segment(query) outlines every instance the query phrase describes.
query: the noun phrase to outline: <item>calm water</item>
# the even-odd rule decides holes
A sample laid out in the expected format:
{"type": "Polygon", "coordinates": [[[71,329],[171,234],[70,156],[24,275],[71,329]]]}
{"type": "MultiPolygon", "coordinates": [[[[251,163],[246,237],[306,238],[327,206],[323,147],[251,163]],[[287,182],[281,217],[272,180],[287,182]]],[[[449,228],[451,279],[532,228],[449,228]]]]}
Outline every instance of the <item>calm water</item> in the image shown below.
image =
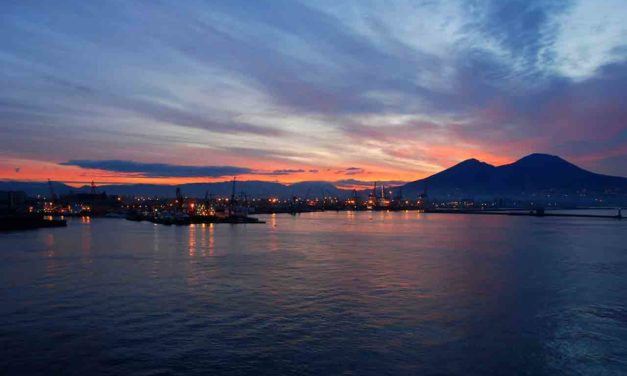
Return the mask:
{"type": "Polygon", "coordinates": [[[66,228],[0,234],[0,374],[200,374],[348,374],[358,375],[441,374],[618,375],[627,373],[627,221],[401,213],[339,213],[268,216],[266,225],[171,227],[115,219],[75,220],[66,228]]]}

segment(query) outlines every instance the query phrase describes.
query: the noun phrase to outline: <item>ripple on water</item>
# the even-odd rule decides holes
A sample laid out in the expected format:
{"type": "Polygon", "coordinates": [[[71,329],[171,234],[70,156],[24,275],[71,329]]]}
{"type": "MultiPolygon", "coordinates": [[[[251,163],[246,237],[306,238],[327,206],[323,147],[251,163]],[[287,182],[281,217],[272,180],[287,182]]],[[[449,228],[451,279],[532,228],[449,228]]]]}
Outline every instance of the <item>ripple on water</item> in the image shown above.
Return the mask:
{"type": "Polygon", "coordinates": [[[627,313],[623,295],[627,288],[626,222],[551,221],[528,218],[387,214],[353,213],[316,213],[295,218],[276,215],[277,226],[216,226],[209,228],[162,227],[119,220],[98,220],[57,231],[42,230],[39,236],[0,236],[0,358],[6,361],[0,372],[12,374],[356,374],[360,375],[435,374],[483,375],[488,374],[622,374],[627,368],[627,313]]]}
{"type": "Polygon", "coordinates": [[[579,374],[610,374],[621,371],[627,364],[627,344],[625,340],[627,336],[627,307],[623,305],[587,305],[570,307],[554,313],[548,317],[555,325],[546,342],[547,352],[552,355],[551,360],[555,369],[566,369],[579,374]]]}

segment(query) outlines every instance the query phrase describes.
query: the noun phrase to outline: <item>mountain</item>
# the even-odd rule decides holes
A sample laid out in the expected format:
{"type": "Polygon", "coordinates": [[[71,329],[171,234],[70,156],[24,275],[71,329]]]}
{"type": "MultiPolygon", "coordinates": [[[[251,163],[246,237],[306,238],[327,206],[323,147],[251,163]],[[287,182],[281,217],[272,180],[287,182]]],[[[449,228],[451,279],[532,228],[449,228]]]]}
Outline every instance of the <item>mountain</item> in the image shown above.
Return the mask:
{"type": "Polygon", "coordinates": [[[494,174],[496,167],[473,158],[464,161],[450,168],[433,175],[425,179],[403,185],[403,193],[422,193],[424,187],[424,183],[427,182],[427,186],[429,190],[434,190],[453,191],[457,190],[474,191],[479,191],[494,184],[494,174]]]}
{"type": "Polygon", "coordinates": [[[583,169],[557,156],[537,153],[522,158],[514,163],[496,167],[474,159],[469,159],[450,168],[423,179],[408,183],[402,187],[404,195],[416,195],[424,192],[425,185],[431,197],[439,196],[505,196],[514,197],[547,192],[570,194],[583,191],[600,194],[610,191],[627,193],[627,178],[597,174],[583,169]]]}

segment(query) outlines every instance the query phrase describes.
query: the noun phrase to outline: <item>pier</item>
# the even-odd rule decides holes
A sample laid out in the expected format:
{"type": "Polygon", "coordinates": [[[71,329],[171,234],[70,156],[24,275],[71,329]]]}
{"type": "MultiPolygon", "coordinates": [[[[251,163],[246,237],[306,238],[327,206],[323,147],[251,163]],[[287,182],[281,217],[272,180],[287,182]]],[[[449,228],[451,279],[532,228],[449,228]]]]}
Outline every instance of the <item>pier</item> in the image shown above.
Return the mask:
{"type": "Polygon", "coordinates": [[[455,214],[482,215],[493,215],[516,216],[539,217],[556,217],[579,218],[619,219],[623,219],[622,212],[622,208],[617,208],[617,215],[590,214],[574,213],[554,213],[548,212],[541,208],[537,209],[525,210],[524,209],[516,210],[468,210],[446,209],[433,209],[425,210],[426,213],[455,214]]]}

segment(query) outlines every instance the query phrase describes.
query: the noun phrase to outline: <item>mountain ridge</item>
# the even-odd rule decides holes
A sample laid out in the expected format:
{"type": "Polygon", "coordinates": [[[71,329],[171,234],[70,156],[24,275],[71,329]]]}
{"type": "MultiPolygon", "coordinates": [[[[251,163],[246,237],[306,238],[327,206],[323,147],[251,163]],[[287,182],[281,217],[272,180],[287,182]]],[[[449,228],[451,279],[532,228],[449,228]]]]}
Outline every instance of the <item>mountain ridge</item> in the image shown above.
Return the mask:
{"type": "MultiPolygon", "coordinates": [[[[254,197],[277,197],[286,199],[295,196],[304,197],[308,195],[312,197],[326,196],[347,197],[352,194],[352,190],[345,190],[335,187],[332,183],[317,181],[308,181],[289,184],[261,181],[237,181],[235,188],[237,195],[244,194],[254,197]]],[[[232,181],[222,181],[224,182],[201,183],[190,183],[175,185],[149,184],[134,184],[102,185],[97,187],[97,191],[117,195],[128,196],[175,197],[176,188],[180,188],[184,195],[190,197],[203,197],[207,194],[222,196],[230,196],[232,192],[232,181]]],[[[50,197],[50,189],[47,182],[0,181],[0,190],[18,190],[23,191],[32,196],[40,195],[50,197]]],[[[73,192],[91,192],[91,187],[87,185],[79,187],[73,187],[57,182],[52,182],[55,194],[64,195],[73,192]]]]}
{"type": "MultiPolygon", "coordinates": [[[[627,196],[627,178],[623,177],[598,174],[581,168],[558,156],[549,154],[535,153],[523,157],[512,163],[496,166],[481,161],[475,158],[469,158],[430,176],[390,189],[396,193],[402,192],[404,197],[413,199],[427,190],[430,197],[515,197],[550,191],[571,194],[582,191],[598,194],[604,194],[609,190],[627,196]]],[[[236,194],[245,193],[251,197],[277,197],[287,199],[293,196],[308,197],[332,196],[343,198],[352,196],[353,190],[337,188],[332,182],[318,181],[307,181],[288,184],[263,181],[237,181],[236,186],[236,194]]],[[[130,196],[137,195],[167,197],[173,197],[178,186],[185,195],[191,197],[203,197],[207,192],[214,195],[227,196],[231,194],[232,181],[211,183],[190,183],[178,185],[135,184],[106,185],[97,187],[99,192],[130,196]]],[[[49,184],[45,182],[0,181],[0,190],[22,190],[33,196],[38,195],[49,196],[49,184]]],[[[56,194],[66,194],[70,192],[90,192],[90,186],[75,188],[57,182],[52,182],[56,194]]],[[[372,189],[366,188],[357,191],[362,197],[366,197],[372,189]]]]}

